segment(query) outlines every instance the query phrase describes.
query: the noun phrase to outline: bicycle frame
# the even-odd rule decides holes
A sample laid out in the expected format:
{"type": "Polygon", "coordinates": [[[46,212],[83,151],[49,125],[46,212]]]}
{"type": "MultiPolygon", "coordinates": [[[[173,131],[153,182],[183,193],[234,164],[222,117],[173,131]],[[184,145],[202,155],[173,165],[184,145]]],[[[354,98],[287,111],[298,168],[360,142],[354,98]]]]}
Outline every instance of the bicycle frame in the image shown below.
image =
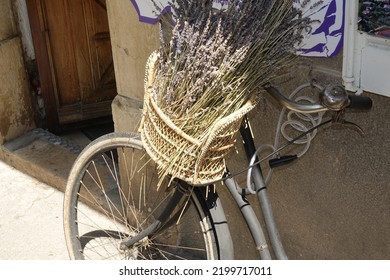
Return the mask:
{"type": "MultiPolygon", "coordinates": [[[[260,259],[271,259],[270,251],[266,241],[265,235],[261,225],[253,209],[249,203],[245,198],[246,191],[238,186],[235,180],[231,178],[227,178],[224,182],[239,208],[247,224],[260,255],[260,259]]],[[[265,181],[259,163],[253,167],[252,174],[256,194],[263,213],[264,218],[267,230],[273,250],[277,259],[287,259],[287,256],[284,250],[276,224],[273,213],[270,201],[268,197],[265,181]]],[[[255,154],[256,150],[251,130],[248,119],[245,117],[241,125],[240,132],[248,160],[255,154]]]]}
{"type": "MultiPolygon", "coordinates": [[[[239,208],[247,224],[260,255],[260,259],[271,259],[271,255],[263,229],[253,209],[249,203],[245,198],[247,192],[238,185],[234,178],[227,175],[223,182],[239,208]]],[[[274,253],[277,259],[287,259],[276,225],[270,201],[269,202],[267,191],[261,169],[259,164],[253,168],[252,173],[256,194],[263,213],[268,233],[274,253]]],[[[189,190],[194,187],[183,181],[179,180],[178,185],[174,194],[167,206],[156,221],[137,235],[136,237],[130,237],[121,243],[121,248],[124,249],[129,247],[146,237],[154,234],[165,227],[163,226],[170,222],[170,217],[178,203],[189,190]]],[[[240,130],[248,160],[252,157],[256,150],[248,119],[244,117],[240,130]]],[[[222,208],[213,206],[219,203],[219,197],[215,194],[211,193],[205,200],[210,204],[209,209],[213,217],[217,217],[221,220],[213,221],[217,231],[219,227],[224,227],[228,225],[222,208]]],[[[220,254],[224,258],[230,259],[234,256],[226,252],[233,252],[233,245],[231,235],[219,235],[224,239],[219,241],[224,245],[220,254]]]]}

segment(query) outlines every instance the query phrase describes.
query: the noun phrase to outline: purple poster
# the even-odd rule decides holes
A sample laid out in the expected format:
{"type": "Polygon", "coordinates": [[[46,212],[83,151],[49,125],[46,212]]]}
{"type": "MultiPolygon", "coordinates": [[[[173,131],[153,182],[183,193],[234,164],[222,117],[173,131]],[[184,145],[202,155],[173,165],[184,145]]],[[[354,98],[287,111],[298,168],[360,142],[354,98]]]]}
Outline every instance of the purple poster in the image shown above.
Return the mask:
{"type": "MultiPolygon", "coordinates": [[[[337,54],[342,47],[343,42],[344,20],[344,12],[345,0],[324,0],[321,2],[317,0],[294,0],[295,4],[300,7],[302,2],[308,2],[305,7],[301,7],[304,14],[310,17],[313,21],[310,33],[306,35],[304,40],[298,48],[299,48],[298,54],[303,56],[316,57],[331,57],[337,54]]],[[[158,14],[156,12],[152,0],[131,0],[138,13],[140,21],[152,24],[156,23],[158,14]]],[[[155,0],[161,7],[163,11],[169,10],[169,0],[155,0]]],[[[214,0],[214,4],[217,9],[222,3],[226,3],[226,0],[214,0]]]]}
{"type": "MultiPolygon", "coordinates": [[[[303,42],[299,47],[298,54],[305,56],[316,57],[331,57],[337,54],[342,47],[343,43],[344,25],[345,0],[324,0],[321,4],[310,9],[310,3],[303,9],[303,13],[309,16],[313,21],[310,32],[305,38],[303,42]]],[[[298,4],[303,0],[294,1],[298,4]]],[[[313,0],[311,2],[315,3],[319,1],[313,0]]]]}

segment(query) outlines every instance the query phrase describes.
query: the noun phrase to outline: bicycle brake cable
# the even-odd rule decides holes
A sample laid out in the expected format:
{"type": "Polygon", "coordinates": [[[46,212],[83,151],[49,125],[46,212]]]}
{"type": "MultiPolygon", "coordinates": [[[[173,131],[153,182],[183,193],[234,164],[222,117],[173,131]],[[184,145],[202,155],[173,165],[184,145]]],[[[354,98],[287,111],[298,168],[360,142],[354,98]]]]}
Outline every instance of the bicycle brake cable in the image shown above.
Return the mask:
{"type": "MultiPolygon", "coordinates": [[[[271,153],[266,156],[243,169],[234,173],[229,173],[225,176],[220,179],[212,181],[207,183],[207,185],[213,185],[217,183],[222,182],[227,179],[230,179],[245,172],[268,159],[277,154],[282,150],[289,146],[298,140],[304,137],[308,134],[321,127],[329,123],[333,122],[332,118],[319,124],[309,129],[286,143],[271,153]]],[[[195,185],[198,186],[207,186],[202,184],[200,185],[195,185]]]]}

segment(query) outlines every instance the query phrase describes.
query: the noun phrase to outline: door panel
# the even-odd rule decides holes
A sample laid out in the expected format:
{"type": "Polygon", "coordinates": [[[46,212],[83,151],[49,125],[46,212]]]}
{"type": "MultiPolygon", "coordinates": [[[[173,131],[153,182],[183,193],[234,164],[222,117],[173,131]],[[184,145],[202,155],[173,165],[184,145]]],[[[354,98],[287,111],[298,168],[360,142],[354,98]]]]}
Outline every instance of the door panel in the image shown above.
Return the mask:
{"type": "Polygon", "coordinates": [[[111,102],[116,93],[115,79],[113,66],[107,14],[104,0],[85,0],[81,1],[67,0],[27,0],[34,42],[38,47],[35,52],[41,52],[37,57],[38,68],[40,73],[42,68],[50,67],[50,71],[42,70],[50,73],[49,77],[41,76],[41,83],[52,84],[50,92],[44,92],[45,107],[56,108],[56,121],[48,120],[49,126],[56,126],[111,115],[111,102]],[[42,30],[46,36],[41,36],[42,30]],[[45,48],[38,48],[44,44],[45,48]],[[38,19],[32,20],[35,15],[38,19]]]}

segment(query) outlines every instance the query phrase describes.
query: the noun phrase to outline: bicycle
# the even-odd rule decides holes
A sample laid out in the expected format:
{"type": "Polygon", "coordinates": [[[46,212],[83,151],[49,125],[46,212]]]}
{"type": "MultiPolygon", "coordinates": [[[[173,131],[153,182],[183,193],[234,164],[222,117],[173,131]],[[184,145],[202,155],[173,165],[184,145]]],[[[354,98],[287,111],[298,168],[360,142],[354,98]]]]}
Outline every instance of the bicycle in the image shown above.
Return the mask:
{"type": "MultiPolygon", "coordinates": [[[[178,179],[166,178],[162,187],[157,188],[158,179],[155,163],[144,153],[140,136],[133,132],[115,132],[99,138],[89,144],[77,158],[70,172],[64,199],[64,231],[70,259],[234,259],[233,243],[223,206],[217,192],[213,187],[216,181],[207,183],[208,187],[194,186],[178,179]]],[[[364,96],[347,95],[346,91],[341,86],[331,86],[324,88],[315,82],[302,87],[315,87],[321,90],[319,104],[303,104],[285,97],[276,87],[269,85],[265,86],[266,91],[285,107],[293,111],[303,113],[334,112],[332,117],[303,132],[260,160],[258,154],[259,150],[255,147],[248,118],[244,116],[240,131],[249,164],[241,172],[247,172],[247,187],[241,188],[237,183],[227,167],[225,176],[221,180],[233,198],[240,210],[250,231],[261,259],[272,259],[271,247],[276,259],[287,259],[272,211],[271,203],[267,195],[266,182],[260,163],[268,159],[272,168],[294,161],[297,155],[280,156],[280,151],[322,126],[333,122],[356,125],[344,120],[344,113],[347,108],[370,109],[372,105],[371,99],[364,96]],[[256,195],[262,210],[266,226],[265,233],[256,215],[245,197],[251,195],[256,195]],[[268,234],[271,246],[267,244],[266,233],[268,234]]]]}

